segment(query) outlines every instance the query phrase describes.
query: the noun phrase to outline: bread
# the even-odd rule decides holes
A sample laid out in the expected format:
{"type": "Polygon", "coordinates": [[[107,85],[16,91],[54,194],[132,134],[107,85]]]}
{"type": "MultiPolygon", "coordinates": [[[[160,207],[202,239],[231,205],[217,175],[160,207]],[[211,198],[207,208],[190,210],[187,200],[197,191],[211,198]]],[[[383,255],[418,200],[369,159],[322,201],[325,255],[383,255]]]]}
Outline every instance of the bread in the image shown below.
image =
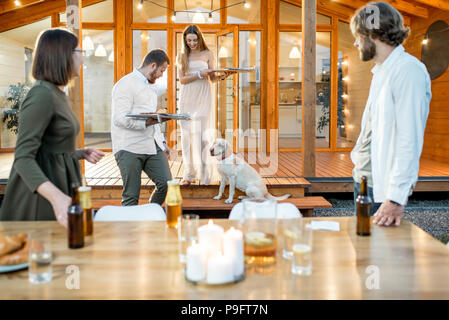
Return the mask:
{"type": "Polygon", "coordinates": [[[19,235],[7,236],[0,236],[0,257],[1,257],[7,254],[15,251],[23,247],[24,241],[25,243],[26,235],[24,234],[17,234],[19,235]]]}
{"type": "Polygon", "coordinates": [[[0,265],[11,265],[20,264],[28,262],[28,244],[26,241],[25,243],[21,249],[9,254],[1,256],[0,259],[0,265]]]}

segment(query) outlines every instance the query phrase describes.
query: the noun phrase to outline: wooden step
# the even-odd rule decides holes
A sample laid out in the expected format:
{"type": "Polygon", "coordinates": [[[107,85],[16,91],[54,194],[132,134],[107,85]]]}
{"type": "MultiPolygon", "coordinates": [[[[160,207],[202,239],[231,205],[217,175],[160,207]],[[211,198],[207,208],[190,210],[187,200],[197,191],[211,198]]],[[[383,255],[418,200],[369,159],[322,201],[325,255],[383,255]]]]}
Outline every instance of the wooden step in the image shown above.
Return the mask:
{"type": "MultiPolygon", "coordinates": [[[[183,199],[183,211],[195,211],[199,212],[204,211],[214,211],[224,213],[224,212],[229,213],[232,209],[234,205],[241,201],[236,200],[231,204],[224,203],[225,198],[220,200],[206,199],[183,199]]],[[[290,198],[279,202],[286,202],[294,204],[301,212],[305,216],[313,216],[313,209],[318,208],[332,208],[332,205],[324,198],[320,196],[310,196],[312,197],[290,198]]],[[[121,205],[121,199],[111,199],[107,200],[103,199],[94,199],[92,203],[95,210],[107,205],[121,205]]],[[[148,203],[148,200],[139,200],[139,204],[143,204],[148,203]]]]}

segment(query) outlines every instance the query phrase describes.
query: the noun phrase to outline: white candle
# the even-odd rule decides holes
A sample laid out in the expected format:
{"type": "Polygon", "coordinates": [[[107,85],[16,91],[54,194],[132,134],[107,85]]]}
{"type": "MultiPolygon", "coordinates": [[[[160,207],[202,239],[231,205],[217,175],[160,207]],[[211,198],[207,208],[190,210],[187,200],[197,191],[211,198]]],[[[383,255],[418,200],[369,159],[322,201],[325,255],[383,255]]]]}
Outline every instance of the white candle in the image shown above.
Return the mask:
{"type": "Polygon", "coordinates": [[[200,281],[205,279],[205,270],[202,258],[201,246],[195,243],[187,248],[186,255],[186,276],[188,280],[195,281],[200,281]]]}
{"type": "Polygon", "coordinates": [[[209,258],[207,268],[207,283],[212,284],[218,284],[232,282],[234,278],[233,275],[232,262],[230,258],[222,255],[218,255],[213,257],[209,258]]]}
{"type": "Polygon", "coordinates": [[[199,243],[203,249],[207,259],[221,253],[222,251],[222,236],[224,232],[223,227],[213,224],[212,220],[209,220],[208,225],[205,225],[198,228],[198,235],[199,243]]]}
{"type": "Polygon", "coordinates": [[[229,230],[224,233],[223,238],[223,247],[224,255],[230,257],[232,261],[233,269],[233,273],[235,277],[241,276],[244,272],[244,256],[243,241],[243,237],[242,232],[231,227],[229,230]]]}

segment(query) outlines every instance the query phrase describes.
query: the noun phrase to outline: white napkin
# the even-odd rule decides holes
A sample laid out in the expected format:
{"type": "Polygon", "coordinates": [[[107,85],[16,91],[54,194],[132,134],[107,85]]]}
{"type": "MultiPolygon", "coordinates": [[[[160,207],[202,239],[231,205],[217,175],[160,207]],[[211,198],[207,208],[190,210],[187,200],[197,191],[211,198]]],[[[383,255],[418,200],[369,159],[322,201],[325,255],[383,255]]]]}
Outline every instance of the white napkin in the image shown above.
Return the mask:
{"type": "Polygon", "coordinates": [[[339,222],[327,221],[318,221],[312,220],[311,223],[307,224],[307,228],[311,229],[312,230],[320,230],[331,231],[335,231],[339,232],[340,230],[340,226],[339,222]]]}

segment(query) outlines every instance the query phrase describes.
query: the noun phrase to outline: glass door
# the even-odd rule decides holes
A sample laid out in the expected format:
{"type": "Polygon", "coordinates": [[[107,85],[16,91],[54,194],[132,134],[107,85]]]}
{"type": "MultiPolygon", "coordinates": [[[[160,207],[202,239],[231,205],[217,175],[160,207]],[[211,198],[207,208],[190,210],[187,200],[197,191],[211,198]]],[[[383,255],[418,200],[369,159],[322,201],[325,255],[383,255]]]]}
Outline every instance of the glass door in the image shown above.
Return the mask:
{"type": "MultiPolygon", "coordinates": [[[[216,122],[217,136],[225,139],[230,143],[232,143],[234,152],[237,151],[238,131],[238,78],[237,74],[229,76],[225,81],[218,81],[217,86],[217,97],[216,122]]],[[[216,64],[218,69],[238,67],[238,45],[234,45],[238,42],[238,27],[231,27],[217,34],[217,62],[216,64]]]]}

